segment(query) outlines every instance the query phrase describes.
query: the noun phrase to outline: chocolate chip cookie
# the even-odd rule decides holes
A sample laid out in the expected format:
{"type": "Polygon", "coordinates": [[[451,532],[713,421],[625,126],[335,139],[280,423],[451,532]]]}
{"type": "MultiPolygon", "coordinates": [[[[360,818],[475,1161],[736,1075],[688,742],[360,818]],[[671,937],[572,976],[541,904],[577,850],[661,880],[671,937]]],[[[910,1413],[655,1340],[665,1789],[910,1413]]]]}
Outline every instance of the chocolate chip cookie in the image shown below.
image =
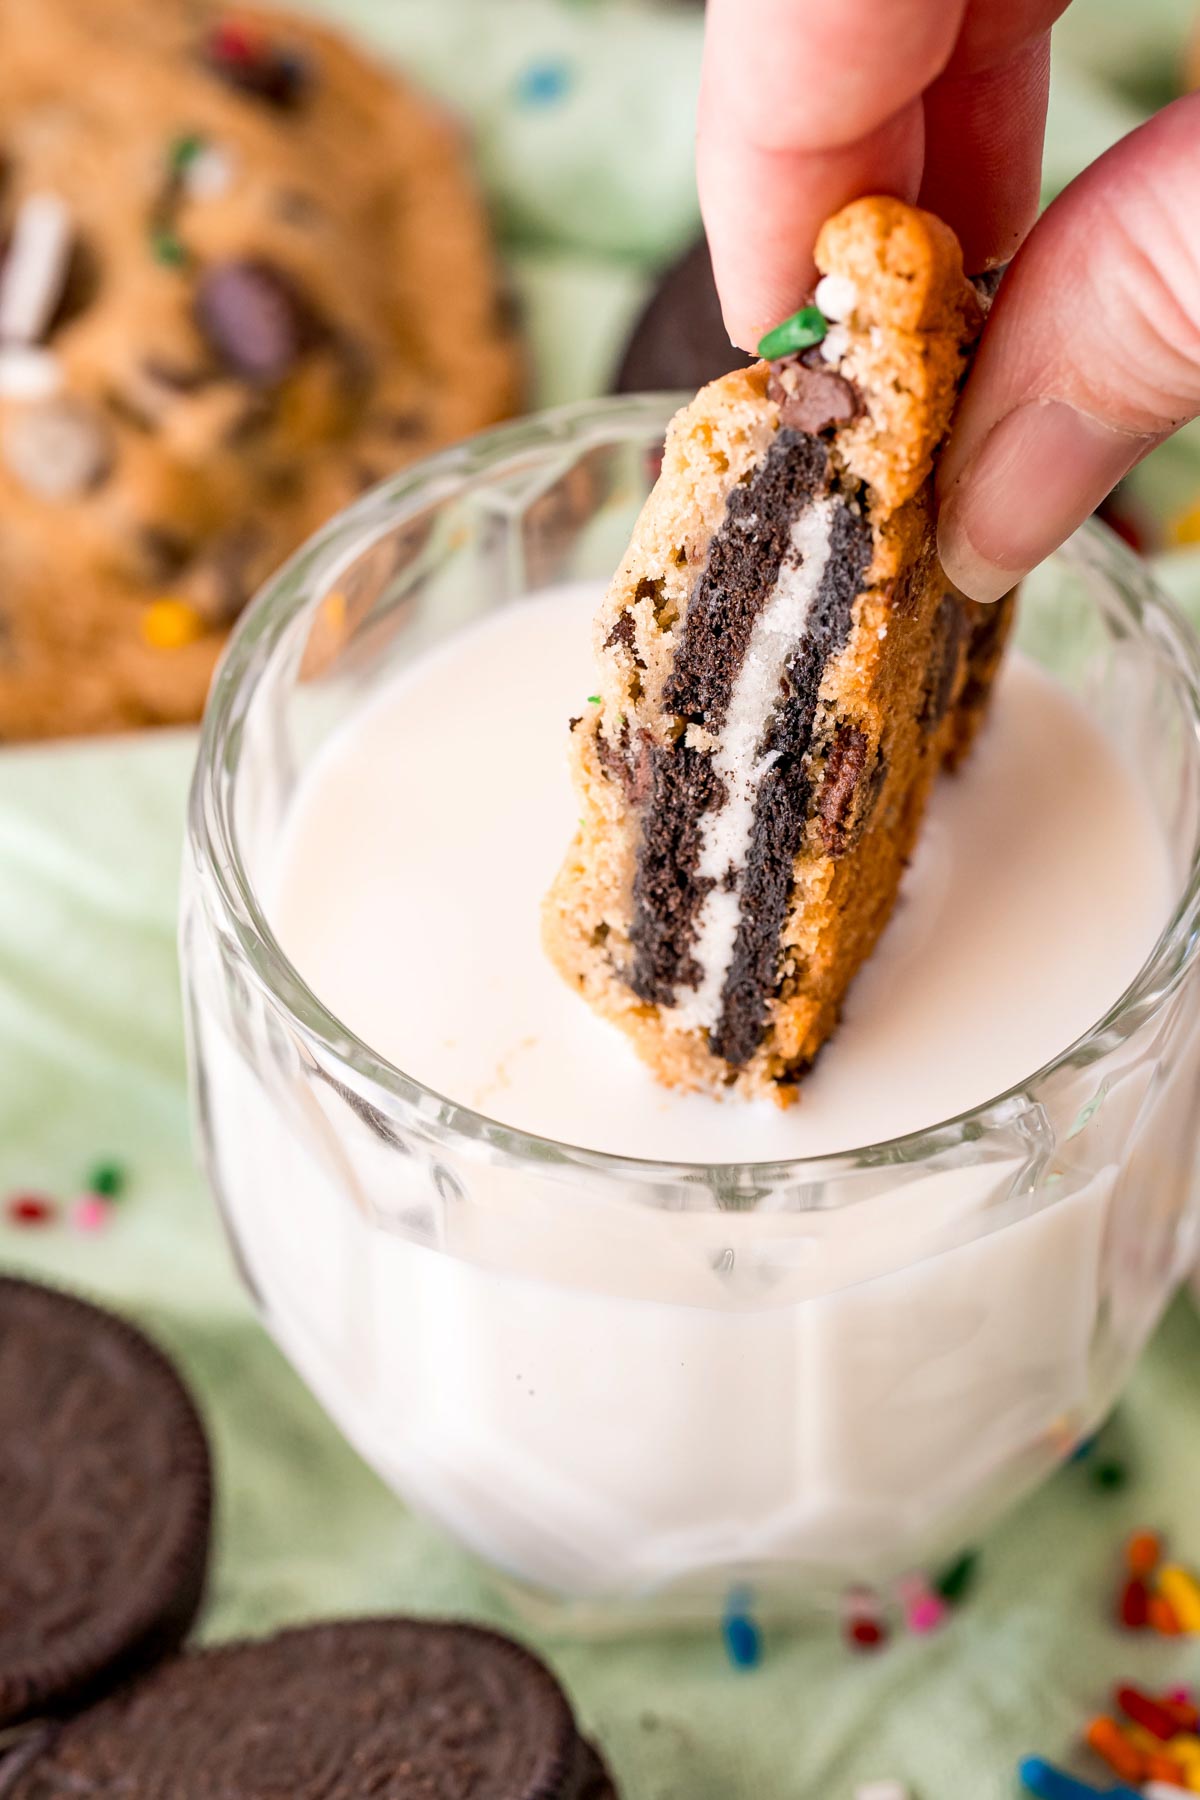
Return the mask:
{"type": "Polygon", "coordinates": [[[835,1026],[847,987],[887,922],[936,771],[970,747],[1003,646],[1012,607],[978,608],[952,589],[936,558],[930,474],[982,316],[953,234],[935,218],[888,198],[854,202],[824,226],[816,250],[822,277],[811,302],[761,342],[762,361],[713,382],[671,424],[661,473],[596,621],[597,693],[572,723],[571,755],[581,814],[579,830],[545,905],[544,941],[560,971],[600,1014],[618,1024],[664,1083],[787,1100],[835,1026]]]}
{"type": "Polygon", "coordinates": [[[300,541],[357,491],[416,458],[510,413],[520,401],[522,360],[461,131],[438,107],[309,19],[183,0],[133,7],[128,0],[0,0],[0,588],[0,739],[103,730],[196,718],[226,629],[259,583],[300,541]]]}

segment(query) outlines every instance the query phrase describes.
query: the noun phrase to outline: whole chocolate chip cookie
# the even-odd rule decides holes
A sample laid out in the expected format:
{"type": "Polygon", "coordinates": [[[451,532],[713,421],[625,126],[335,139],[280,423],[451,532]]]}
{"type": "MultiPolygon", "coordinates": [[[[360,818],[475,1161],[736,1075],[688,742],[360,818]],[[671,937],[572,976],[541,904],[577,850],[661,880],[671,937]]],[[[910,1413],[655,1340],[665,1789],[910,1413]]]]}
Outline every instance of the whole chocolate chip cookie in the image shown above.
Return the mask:
{"type": "Polygon", "coordinates": [[[0,1277],[0,1712],[0,1740],[17,1721],[60,1710],[175,1646],[188,1629],[201,1598],[208,1554],[211,1484],[207,1442],[194,1406],[169,1363],[140,1332],[111,1314],[63,1293],[21,1280],[0,1277]]]}
{"type": "Polygon", "coordinates": [[[36,1748],[8,1792],[8,1800],[63,1800],[126,1794],[145,1800],[345,1800],[371,1795],[377,1800],[617,1800],[597,1754],[579,1737],[567,1700],[545,1666],[506,1638],[471,1626],[381,1618],[307,1626],[266,1639],[177,1656],[128,1689],[66,1724],[48,1745],[36,1748]]]}
{"type": "Polygon", "coordinates": [[[442,110],[311,20],[196,1],[0,0],[0,585],[0,740],[195,718],[228,625],[264,577],[336,508],[385,474],[516,409],[523,363],[461,132],[442,110]]]}

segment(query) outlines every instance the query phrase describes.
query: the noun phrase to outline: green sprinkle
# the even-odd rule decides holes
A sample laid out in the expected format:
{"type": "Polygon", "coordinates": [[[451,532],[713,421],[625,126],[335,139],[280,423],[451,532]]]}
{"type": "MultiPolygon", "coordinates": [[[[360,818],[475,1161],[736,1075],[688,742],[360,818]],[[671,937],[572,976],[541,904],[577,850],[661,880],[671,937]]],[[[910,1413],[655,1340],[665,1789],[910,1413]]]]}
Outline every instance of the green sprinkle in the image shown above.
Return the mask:
{"type": "Polygon", "coordinates": [[[1093,1485],[1101,1490],[1116,1491],[1124,1488],[1128,1480],[1128,1470],[1125,1464],[1115,1459],[1108,1459],[1095,1464],[1090,1472],[1093,1485]]]}
{"type": "Polygon", "coordinates": [[[156,228],[151,230],[150,241],[151,250],[156,262],[168,267],[180,267],[187,262],[187,251],[179,237],[170,229],[156,228]]]}
{"type": "Polygon", "coordinates": [[[758,345],[758,356],[768,359],[776,359],[814,346],[824,339],[828,330],[828,322],[818,307],[807,304],[762,337],[758,345]]]}
{"type": "Polygon", "coordinates": [[[968,1551],[934,1577],[933,1586],[937,1594],[949,1603],[956,1604],[964,1598],[973,1584],[977,1573],[979,1558],[978,1552],[968,1551]]]}
{"type": "Polygon", "coordinates": [[[181,174],[196,160],[205,148],[205,139],[199,133],[186,133],[173,140],[168,150],[168,166],[173,174],[181,174]]]}
{"type": "Polygon", "coordinates": [[[126,1171],[122,1165],[114,1161],[102,1161],[93,1166],[87,1175],[85,1186],[88,1192],[111,1198],[118,1197],[126,1185],[126,1171]]]}
{"type": "Polygon", "coordinates": [[[596,694],[588,696],[588,703],[594,705],[599,705],[601,701],[601,697],[599,694],[596,694]]]}

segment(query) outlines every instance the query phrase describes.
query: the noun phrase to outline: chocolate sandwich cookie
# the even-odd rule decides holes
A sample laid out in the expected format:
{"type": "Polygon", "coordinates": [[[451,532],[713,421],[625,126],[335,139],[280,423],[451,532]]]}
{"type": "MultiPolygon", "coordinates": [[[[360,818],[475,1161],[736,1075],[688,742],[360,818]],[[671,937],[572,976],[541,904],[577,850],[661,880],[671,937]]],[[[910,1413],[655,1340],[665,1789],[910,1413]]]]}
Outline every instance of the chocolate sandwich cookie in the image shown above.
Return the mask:
{"type": "Polygon", "coordinates": [[[208,0],[0,0],[5,55],[0,60],[0,741],[196,719],[228,628],[260,584],[313,531],[368,485],[518,409],[524,359],[463,132],[443,108],[313,19],[208,0]]]}
{"type": "Polygon", "coordinates": [[[548,1670],[531,1655],[498,1634],[468,1626],[382,1618],[305,1626],[264,1640],[183,1654],[66,1724],[15,1780],[5,1800],[68,1800],[121,1794],[149,1800],[325,1800],[371,1795],[374,1800],[617,1800],[596,1753],[579,1737],[567,1700],[548,1670]]]}
{"type": "Polygon", "coordinates": [[[1012,608],[978,608],[952,589],[937,560],[930,474],[982,316],[952,232],[931,216],[889,198],[856,201],[824,226],[816,249],[822,277],[812,302],[762,341],[763,361],[711,383],[670,426],[662,471],[596,621],[597,694],[572,723],[571,752],[581,826],[545,905],[544,936],[552,960],[595,1009],[624,1028],[658,1077],[673,1085],[787,1099],[833,1029],[848,985],[887,922],[936,770],[965,753],[986,704],[1012,608]]]}
{"type": "Polygon", "coordinates": [[[0,1733],[17,1722],[79,1704],[86,1696],[172,1648],[183,1638],[200,1604],[207,1562],[211,1506],[210,1462],[205,1435],[193,1403],[167,1360],[138,1330],[108,1313],[68,1295],[18,1279],[0,1278],[0,1700],[0,1733]]]}
{"type": "Polygon", "coordinates": [[[693,391],[735,368],[745,367],[752,360],[732,345],[724,324],[706,241],[702,238],[664,272],[631,333],[612,384],[613,392],[693,391]]]}

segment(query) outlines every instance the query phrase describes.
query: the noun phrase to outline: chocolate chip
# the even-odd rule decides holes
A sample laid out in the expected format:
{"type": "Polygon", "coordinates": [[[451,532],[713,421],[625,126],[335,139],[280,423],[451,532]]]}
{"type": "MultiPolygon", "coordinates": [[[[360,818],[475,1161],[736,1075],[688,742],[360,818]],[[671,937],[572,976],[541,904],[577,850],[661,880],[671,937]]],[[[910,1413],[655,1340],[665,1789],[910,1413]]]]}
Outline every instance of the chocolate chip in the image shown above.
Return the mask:
{"type": "Polygon", "coordinates": [[[650,795],[653,777],[652,742],[647,732],[639,731],[631,742],[628,720],[622,726],[618,743],[614,745],[602,732],[596,740],[598,758],[606,773],[621,786],[629,806],[641,806],[650,795]]]}
{"type": "Polygon", "coordinates": [[[849,382],[829,368],[808,360],[803,356],[783,358],[772,364],[768,390],[769,398],[779,406],[781,426],[817,435],[832,426],[853,420],[859,410],[858,396],[849,382]]]}
{"type": "Polygon", "coordinates": [[[932,732],[942,722],[949,708],[958,678],[960,654],[967,628],[963,607],[955,594],[946,592],[941,601],[934,622],[927,686],[919,722],[923,731],[932,732]]]}
{"type": "Polygon", "coordinates": [[[311,64],[298,53],[268,44],[234,44],[231,31],[218,29],[206,49],[206,61],[212,73],[234,90],[282,110],[292,110],[302,102],[312,86],[311,64]]]}
{"type": "Polygon", "coordinates": [[[151,353],[142,358],[141,372],[152,383],[178,393],[192,393],[209,384],[215,378],[211,369],[201,364],[180,362],[166,356],[151,353]]]}
{"type": "Polygon", "coordinates": [[[206,342],[227,368],[251,383],[268,386],[283,380],[318,337],[314,316],[288,275],[265,260],[245,259],[214,264],[202,275],[194,301],[196,323],[206,342]]]}
{"type": "Polygon", "coordinates": [[[112,437],[100,413],[82,399],[64,397],[16,412],[4,425],[3,454],[8,468],[29,492],[45,500],[60,501],[75,497],[97,487],[109,473],[113,460],[112,437]]]}
{"type": "Polygon", "coordinates": [[[632,612],[625,611],[620,615],[607,637],[605,647],[610,648],[619,644],[629,650],[636,666],[642,670],[646,666],[636,647],[636,627],[632,612]]]}
{"type": "Polygon", "coordinates": [[[136,540],[141,576],[148,586],[162,587],[174,582],[191,558],[193,547],[185,537],[165,526],[148,523],[139,529],[136,540]]]}
{"type": "Polygon", "coordinates": [[[826,852],[832,856],[840,854],[848,845],[850,815],[866,766],[868,743],[866,735],[854,725],[840,725],[836,732],[826,758],[824,774],[816,809],[817,827],[826,852]]]}

